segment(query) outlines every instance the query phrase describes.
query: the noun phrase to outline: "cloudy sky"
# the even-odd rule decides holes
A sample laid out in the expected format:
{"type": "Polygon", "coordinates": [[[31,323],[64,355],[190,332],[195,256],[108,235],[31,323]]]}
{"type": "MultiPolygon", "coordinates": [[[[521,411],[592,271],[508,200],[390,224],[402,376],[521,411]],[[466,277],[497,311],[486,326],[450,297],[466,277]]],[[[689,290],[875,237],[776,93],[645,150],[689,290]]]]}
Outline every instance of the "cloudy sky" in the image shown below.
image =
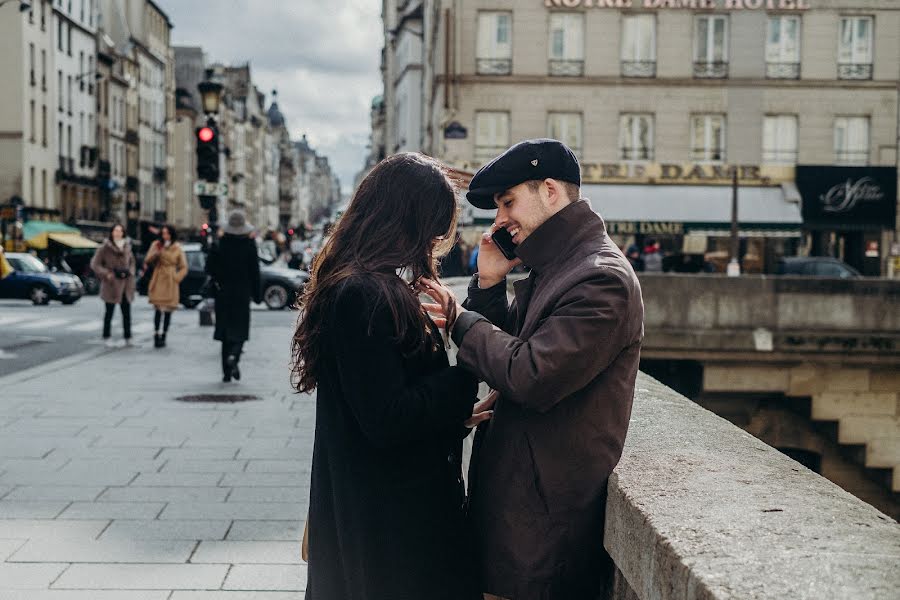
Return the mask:
{"type": "Polygon", "coordinates": [[[379,0],[156,0],[173,24],[172,45],[203,46],[208,61],[235,64],[250,62],[252,79],[266,95],[267,108],[273,88],[278,90],[278,101],[292,136],[298,139],[304,132],[319,153],[328,156],[341,181],[344,190],[348,192],[356,172],[362,167],[370,130],[369,109],[373,96],[381,93],[380,52],[383,43],[379,0]]]}

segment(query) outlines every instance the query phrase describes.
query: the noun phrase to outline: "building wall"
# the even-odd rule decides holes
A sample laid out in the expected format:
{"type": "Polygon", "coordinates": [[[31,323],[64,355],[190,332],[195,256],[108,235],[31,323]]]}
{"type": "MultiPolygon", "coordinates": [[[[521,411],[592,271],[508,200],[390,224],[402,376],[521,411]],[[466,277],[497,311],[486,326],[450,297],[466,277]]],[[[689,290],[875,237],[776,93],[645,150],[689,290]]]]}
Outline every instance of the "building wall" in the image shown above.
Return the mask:
{"type": "Polygon", "coordinates": [[[23,130],[26,122],[25,105],[25,92],[28,75],[25,55],[28,46],[24,39],[27,26],[27,16],[17,14],[18,7],[10,6],[0,7],[0,35],[5,41],[4,46],[7,54],[0,63],[0,80],[9,83],[0,88],[0,203],[6,204],[12,196],[28,197],[23,187],[24,157],[23,147],[27,135],[23,130]]]}

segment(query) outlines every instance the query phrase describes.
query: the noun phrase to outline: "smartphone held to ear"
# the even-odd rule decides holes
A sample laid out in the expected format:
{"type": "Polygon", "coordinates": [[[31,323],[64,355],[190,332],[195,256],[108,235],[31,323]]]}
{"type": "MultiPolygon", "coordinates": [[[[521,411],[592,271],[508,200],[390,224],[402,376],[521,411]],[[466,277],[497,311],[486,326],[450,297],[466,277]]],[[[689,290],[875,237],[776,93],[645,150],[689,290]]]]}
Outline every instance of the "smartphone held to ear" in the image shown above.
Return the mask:
{"type": "Polygon", "coordinates": [[[498,228],[491,236],[492,240],[504,256],[509,260],[514,260],[518,257],[515,252],[517,245],[513,242],[512,237],[505,228],[498,228]]]}

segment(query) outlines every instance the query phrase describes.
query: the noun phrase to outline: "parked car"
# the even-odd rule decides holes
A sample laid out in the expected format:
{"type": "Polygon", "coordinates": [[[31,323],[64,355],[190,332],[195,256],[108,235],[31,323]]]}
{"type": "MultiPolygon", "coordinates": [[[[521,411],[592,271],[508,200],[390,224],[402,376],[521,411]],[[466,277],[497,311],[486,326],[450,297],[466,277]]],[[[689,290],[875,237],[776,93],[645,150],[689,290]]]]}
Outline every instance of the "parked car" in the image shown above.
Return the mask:
{"type": "MultiPolygon", "coordinates": [[[[309,278],[309,273],[303,270],[291,269],[268,265],[261,257],[260,264],[261,297],[263,302],[269,309],[280,310],[291,305],[309,278]]],[[[201,244],[187,243],[182,245],[188,266],[188,272],[180,286],[180,303],[188,308],[193,308],[199,304],[202,299],[202,292],[208,278],[205,271],[206,257],[201,244]]],[[[149,277],[139,281],[138,293],[146,295],[149,277]]]]}
{"type": "Polygon", "coordinates": [[[52,300],[58,300],[65,304],[72,304],[79,300],[85,293],[83,284],[77,276],[67,273],[51,273],[45,264],[30,254],[24,253],[7,253],[6,258],[15,271],[0,281],[0,298],[14,298],[29,299],[36,305],[46,305],[52,300]]]}
{"type": "Polygon", "coordinates": [[[787,257],[779,259],[776,269],[776,274],[782,275],[827,277],[844,279],[849,278],[861,277],[861,273],[851,266],[837,259],[829,257],[787,257]]]}

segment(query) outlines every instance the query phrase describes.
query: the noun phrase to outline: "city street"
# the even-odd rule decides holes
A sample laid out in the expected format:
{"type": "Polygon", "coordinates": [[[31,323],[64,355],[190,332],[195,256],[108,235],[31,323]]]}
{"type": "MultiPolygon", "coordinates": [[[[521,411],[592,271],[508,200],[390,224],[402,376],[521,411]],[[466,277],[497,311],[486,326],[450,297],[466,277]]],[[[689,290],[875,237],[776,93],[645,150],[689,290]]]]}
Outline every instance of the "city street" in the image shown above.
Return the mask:
{"type": "Polygon", "coordinates": [[[101,306],[97,297],[87,297],[74,306],[33,307],[24,303],[3,302],[2,345],[7,356],[0,363],[7,374],[0,382],[0,600],[85,599],[147,600],[292,599],[304,588],[305,572],[298,551],[306,509],[314,414],[313,399],[291,393],[288,375],[289,343],[296,312],[253,310],[251,339],[241,363],[242,382],[221,384],[218,344],[211,339],[212,328],[200,328],[196,311],[181,311],[175,315],[167,349],[155,350],[149,340],[152,315],[143,297],[136,300],[135,321],[138,347],[110,349],[98,344],[101,306]],[[254,398],[240,403],[181,403],[180,395],[248,394],[254,398]]]}

